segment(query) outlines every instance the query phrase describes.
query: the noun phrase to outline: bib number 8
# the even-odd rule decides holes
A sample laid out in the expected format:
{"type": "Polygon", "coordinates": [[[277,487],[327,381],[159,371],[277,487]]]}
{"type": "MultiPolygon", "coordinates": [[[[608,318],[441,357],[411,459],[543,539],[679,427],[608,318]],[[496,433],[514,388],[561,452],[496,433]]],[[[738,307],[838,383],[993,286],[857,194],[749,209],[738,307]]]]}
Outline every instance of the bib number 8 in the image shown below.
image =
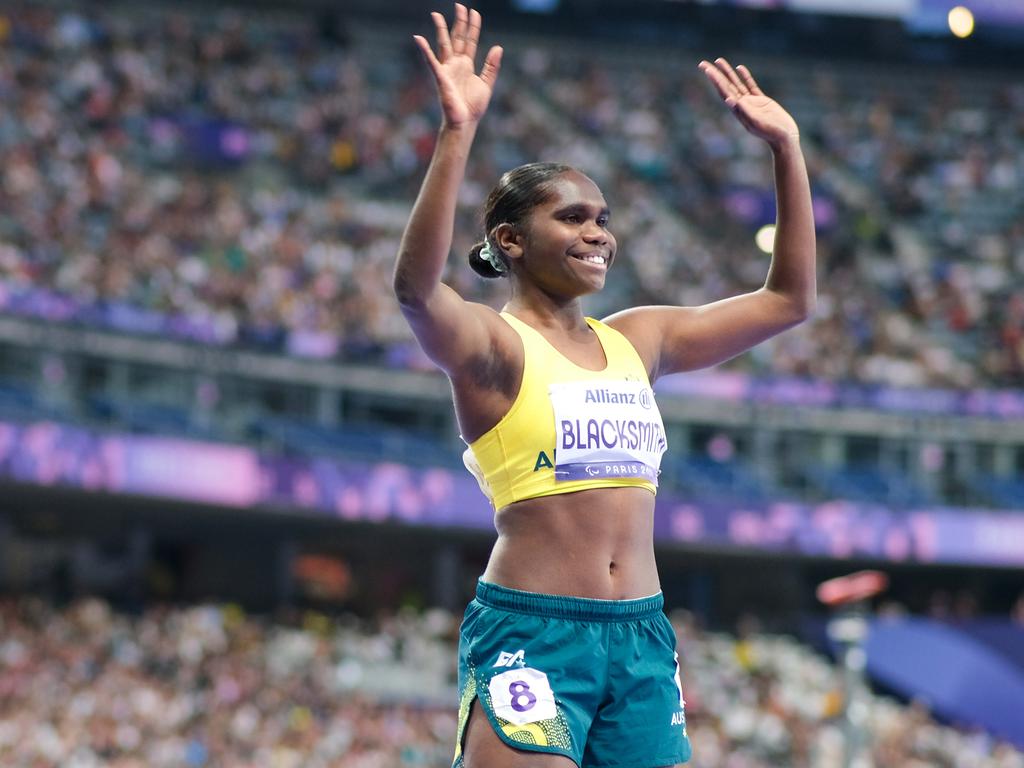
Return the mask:
{"type": "Polygon", "coordinates": [[[511,699],[510,703],[512,708],[518,712],[525,712],[534,707],[537,701],[537,697],[531,692],[528,684],[522,681],[515,681],[509,685],[509,692],[511,699]]]}
{"type": "Polygon", "coordinates": [[[526,667],[497,674],[488,681],[488,689],[494,713],[499,717],[512,723],[520,725],[553,719],[558,716],[555,698],[546,674],[534,668],[526,667]]]}

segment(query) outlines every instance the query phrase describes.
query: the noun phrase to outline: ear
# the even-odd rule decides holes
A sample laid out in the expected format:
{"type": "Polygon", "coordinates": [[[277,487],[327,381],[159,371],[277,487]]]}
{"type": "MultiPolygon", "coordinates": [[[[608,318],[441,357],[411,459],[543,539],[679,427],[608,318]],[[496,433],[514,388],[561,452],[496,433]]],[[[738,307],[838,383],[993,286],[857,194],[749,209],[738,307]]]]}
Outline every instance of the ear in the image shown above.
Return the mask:
{"type": "Polygon", "coordinates": [[[514,225],[507,223],[503,223],[494,228],[492,232],[492,238],[495,242],[509,258],[516,259],[521,257],[523,252],[522,243],[522,238],[518,230],[514,225]]]}

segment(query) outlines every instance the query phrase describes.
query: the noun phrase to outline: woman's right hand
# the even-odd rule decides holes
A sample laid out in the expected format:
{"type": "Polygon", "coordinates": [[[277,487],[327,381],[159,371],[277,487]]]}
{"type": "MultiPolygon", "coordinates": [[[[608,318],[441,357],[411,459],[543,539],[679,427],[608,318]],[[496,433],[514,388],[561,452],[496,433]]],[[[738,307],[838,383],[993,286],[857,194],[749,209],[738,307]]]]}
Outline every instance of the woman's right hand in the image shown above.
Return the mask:
{"type": "Polygon", "coordinates": [[[450,32],[442,14],[435,12],[431,14],[436,27],[438,55],[434,53],[426,39],[418,34],[413,38],[422,51],[433,73],[446,126],[457,127],[478,122],[486,110],[500,69],[502,50],[501,46],[494,46],[489,50],[479,75],[475,73],[475,58],[481,27],[481,15],[475,10],[468,11],[464,5],[455,3],[455,21],[450,32]]]}

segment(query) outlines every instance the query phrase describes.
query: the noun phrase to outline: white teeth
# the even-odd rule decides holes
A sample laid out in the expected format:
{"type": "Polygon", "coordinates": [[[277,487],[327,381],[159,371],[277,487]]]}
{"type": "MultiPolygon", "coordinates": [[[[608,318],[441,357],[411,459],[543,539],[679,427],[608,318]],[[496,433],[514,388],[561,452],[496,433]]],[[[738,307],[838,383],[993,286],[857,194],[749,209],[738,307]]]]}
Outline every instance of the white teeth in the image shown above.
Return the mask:
{"type": "Polygon", "coordinates": [[[600,264],[604,265],[605,261],[604,257],[594,255],[596,256],[589,256],[583,257],[582,261],[583,260],[590,263],[600,264]]]}

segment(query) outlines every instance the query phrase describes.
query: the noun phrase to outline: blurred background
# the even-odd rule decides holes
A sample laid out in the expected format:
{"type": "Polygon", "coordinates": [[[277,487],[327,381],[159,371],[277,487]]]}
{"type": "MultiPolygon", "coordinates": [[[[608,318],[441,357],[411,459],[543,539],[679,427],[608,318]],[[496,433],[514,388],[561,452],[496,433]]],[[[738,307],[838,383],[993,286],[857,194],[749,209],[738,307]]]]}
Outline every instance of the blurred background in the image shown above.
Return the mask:
{"type": "MultiPolygon", "coordinates": [[[[432,768],[450,765],[455,728],[455,637],[494,537],[489,506],[464,468],[447,385],[418,349],[392,298],[389,278],[401,231],[429,159],[439,119],[432,83],[410,36],[431,33],[428,2],[82,2],[0,2],[0,754],[2,766],[218,766],[432,768]]],[[[666,608],[679,634],[694,768],[763,766],[1024,767],[1024,36],[1024,2],[1002,0],[798,0],[497,0],[482,3],[485,42],[506,47],[501,79],[471,158],[447,280],[466,297],[501,306],[505,285],[476,279],[463,256],[480,237],[479,206],[502,171],[533,159],[571,162],[599,181],[611,206],[621,255],[604,291],[585,305],[597,317],[636,303],[698,304],[757,287],[765,278],[775,213],[769,154],[722,107],[695,65],[719,54],[746,65],[799,122],[811,172],[819,242],[819,310],[812,321],[715,370],[664,379],[656,389],[671,443],[661,475],[656,531],[666,608]],[[853,678],[841,673],[831,611],[814,598],[817,583],[864,567],[886,572],[889,589],[860,608],[867,629],[853,678]]]]}

